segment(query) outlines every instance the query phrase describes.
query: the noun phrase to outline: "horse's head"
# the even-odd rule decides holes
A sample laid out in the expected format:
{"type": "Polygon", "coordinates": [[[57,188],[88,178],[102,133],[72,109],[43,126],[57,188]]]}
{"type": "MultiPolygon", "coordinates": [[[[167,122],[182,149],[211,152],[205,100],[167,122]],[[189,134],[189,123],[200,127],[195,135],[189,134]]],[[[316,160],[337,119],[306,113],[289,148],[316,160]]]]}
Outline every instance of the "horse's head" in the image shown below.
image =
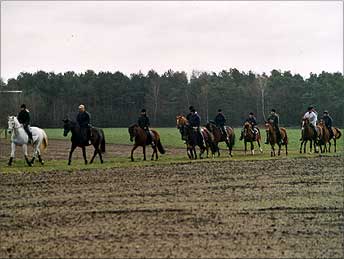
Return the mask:
{"type": "Polygon", "coordinates": [[[272,123],[269,121],[265,121],[265,128],[266,132],[268,132],[273,130],[272,123]]]}
{"type": "Polygon", "coordinates": [[[70,130],[71,131],[73,127],[73,122],[67,118],[66,118],[62,120],[64,123],[64,127],[63,125],[64,131],[63,136],[65,136],[65,138],[68,134],[70,130]]]}
{"type": "Polygon", "coordinates": [[[13,129],[16,127],[15,120],[14,121],[15,116],[8,116],[8,128],[7,130],[9,134],[11,134],[13,129]]]}
{"type": "Polygon", "coordinates": [[[251,129],[252,127],[252,126],[249,122],[245,122],[243,128],[246,129],[251,129]]]}
{"type": "Polygon", "coordinates": [[[13,130],[14,129],[20,127],[20,124],[16,117],[17,116],[8,116],[8,133],[11,134],[13,130]]]}
{"type": "Polygon", "coordinates": [[[305,125],[309,125],[310,123],[309,118],[303,118],[303,124],[305,125]]]}
{"type": "Polygon", "coordinates": [[[189,131],[189,124],[187,119],[182,115],[178,115],[177,117],[176,115],[176,126],[179,131],[181,135],[182,140],[187,140],[187,135],[189,134],[188,129],[189,131]]]}
{"type": "Polygon", "coordinates": [[[132,124],[134,125],[130,125],[128,128],[128,130],[130,137],[130,141],[132,142],[134,138],[135,136],[136,138],[138,125],[136,124],[132,124]]]}
{"type": "Polygon", "coordinates": [[[213,121],[209,121],[206,125],[206,127],[210,132],[214,132],[212,131],[216,130],[216,125],[213,121]]]}
{"type": "Polygon", "coordinates": [[[187,125],[188,125],[188,121],[183,115],[179,115],[177,116],[176,117],[176,127],[179,129],[184,126],[187,125]]]}

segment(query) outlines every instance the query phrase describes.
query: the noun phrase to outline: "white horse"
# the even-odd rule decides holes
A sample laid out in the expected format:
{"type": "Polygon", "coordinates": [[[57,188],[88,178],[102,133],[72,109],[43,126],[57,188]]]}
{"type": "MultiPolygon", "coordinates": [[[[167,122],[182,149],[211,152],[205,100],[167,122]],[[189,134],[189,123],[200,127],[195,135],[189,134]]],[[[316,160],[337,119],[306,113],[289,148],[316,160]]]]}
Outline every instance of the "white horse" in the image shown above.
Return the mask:
{"type": "Polygon", "coordinates": [[[33,141],[32,145],[34,150],[32,160],[29,162],[27,149],[28,141],[28,136],[24,129],[23,125],[19,123],[19,122],[16,116],[8,116],[8,131],[11,135],[11,155],[9,160],[8,165],[11,166],[14,158],[15,158],[15,150],[17,145],[22,146],[26,162],[31,167],[34,162],[35,158],[38,157],[39,161],[43,166],[44,162],[41,157],[41,152],[47,147],[48,143],[48,139],[46,134],[44,130],[40,128],[36,127],[30,127],[32,134],[33,141]]]}

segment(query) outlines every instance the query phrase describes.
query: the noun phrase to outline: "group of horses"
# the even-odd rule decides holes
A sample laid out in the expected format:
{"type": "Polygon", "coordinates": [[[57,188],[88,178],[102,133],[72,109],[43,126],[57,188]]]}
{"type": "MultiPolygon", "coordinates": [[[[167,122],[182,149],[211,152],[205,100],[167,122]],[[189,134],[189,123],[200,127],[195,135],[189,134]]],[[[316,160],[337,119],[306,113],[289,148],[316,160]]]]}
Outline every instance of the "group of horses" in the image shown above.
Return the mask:
{"type": "MultiPolygon", "coordinates": [[[[187,156],[191,159],[203,158],[204,152],[208,158],[210,149],[212,156],[220,156],[219,142],[225,142],[228,149],[228,156],[232,156],[233,147],[235,143],[235,136],[234,129],[228,126],[224,126],[222,130],[212,122],[208,122],[205,126],[199,128],[191,126],[185,116],[179,114],[176,118],[176,126],[181,135],[181,139],[185,141],[187,156]],[[199,147],[200,152],[197,157],[196,147],[199,147]]],[[[28,143],[28,137],[23,127],[15,116],[8,116],[8,130],[11,135],[11,153],[8,165],[11,166],[14,158],[16,145],[22,145],[25,159],[28,165],[32,166],[37,157],[42,166],[44,163],[41,155],[48,144],[48,140],[47,135],[44,130],[37,127],[31,127],[33,138],[33,156],[31,160],[28,157],[27,147],[28,143]]],[[[78,123],[68,119],[63,119],[64,131],[63,135],[67,136],[70,131],[72,134],[71,141],[72,143],[68,159],[68,165],[70,165],[72,160],[72,155],[77,146],[81,148],[85,164],[88,163],[86,156],[86,146],[92,145],[94,148],[94,152],[90,162],[92,164],[98,153],[101,163],[103,163],[102,153],[105,153],[105,135],[102,129],[94,127],[91,128],[90,143],[83,141],[82,133],[78,123]]],[[[316,153],[318,145],[321,152],[330,152],[331,148],[331,138],[334,142],[334,150],[336,153],[336,140],[341,137],[341,131],[335,127],[332,128],[333,134],[332,136],[322,120],[318,124],[315,131],[308,119],[304,119],[300,149],[301,154],[303,149],[306,154],[306,145],[309,140],[310,144],[310,153],[313,146],[316,153]]],[[[128,127],[128,132],[130,137],[130,141],[134,141],[130,159],[134,161],[133,153],[140,145],[143,149],[143,157],[146,161],[146,146],[151,145],[153,152],[150,160],[158,159],[158,151],[163,155],[165,151],[162,145],[159,133],[154,129],[150,129],[151,138],[148,137],[146,131],[142,129],[136,124],[133,124],[128,127]]],[[[265,128],[271,148],[271,156],[276,156],[275,145],[279,146],[277,154],[280,155],[282,146],[285,146],[285,152],[288,156],[288,138],[286,128],[280,127],[280,140],[278,136],[276,129],[270,122],[265,122],[265,128]]],[[[245,122],[242,129],[242,138],[244,142],[244,152],[247,153],[247,144],[250,143],[251,154],[254,155],[254,142],[257,142],[260,152],[263,152],[261,146],[261,137],[260,130],[255,131],[250,123],[245,122]]]]}
{"type": "Polygon", "coordinates": [[[310,119],[303,119],[303,129],[302,133],[300,149],[300,153],[302,153],[302,146],[303,148],[303,152],[306,153],[306,145],[309,140],[310,146],[310,153],[313,147],[315,152],[319,152],[317,148],[319,145],[321,153],[326,152],[331,152],[331,141],[333,138],[334,146],[334,152],[336,152],[336,141],[340,138],[342,134],[338,127],[331,127],[333,134],[331,135],[329,130],[322,119],[321,119],[314,129],[309,120],[310,119]]]}

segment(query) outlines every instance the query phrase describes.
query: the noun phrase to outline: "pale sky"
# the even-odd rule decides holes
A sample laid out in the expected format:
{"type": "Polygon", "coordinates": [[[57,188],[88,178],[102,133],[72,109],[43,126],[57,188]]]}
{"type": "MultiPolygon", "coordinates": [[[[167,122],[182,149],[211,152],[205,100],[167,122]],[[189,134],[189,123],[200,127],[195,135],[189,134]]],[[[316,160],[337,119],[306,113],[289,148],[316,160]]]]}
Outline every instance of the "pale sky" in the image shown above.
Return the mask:
{"type": "Polygon", "coordinates": [[[256,73],[269,73],[272,69],[287,70],[308,77],[310,72],[343,72],[343,1],[289,2],[281,1],[242,2],[228,1],[211,2],[201,1],[182,2],[108,1],[103,2],[79,1],[70,2],[56,1],[1,1],[1,77],[5,80],[16,76],[22,71],[31,73],[41,70],[56,73],[70,71],[80,73],[90,69],[96,71],[120,71],[127,75],[140,72],[145,73],[152,69],[161,74],[170,69],[177,71],[185,71],[190,75],[193,70],[220,72],[233,67],[246,72],[250,70],[256,73]]]}

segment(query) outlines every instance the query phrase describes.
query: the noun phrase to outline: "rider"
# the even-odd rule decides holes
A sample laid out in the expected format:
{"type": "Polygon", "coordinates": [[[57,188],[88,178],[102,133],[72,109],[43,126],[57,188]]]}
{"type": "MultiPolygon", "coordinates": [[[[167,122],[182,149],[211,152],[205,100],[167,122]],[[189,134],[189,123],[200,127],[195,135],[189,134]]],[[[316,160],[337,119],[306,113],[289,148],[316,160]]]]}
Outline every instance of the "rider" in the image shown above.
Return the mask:
{"type": "Polygon", "coordinates": [[[205,141],[203,137],[203,134],[201,133],[201,129],[200,125],[201,119],[200,115],[197,113],[196,109],[192,106],[189,107],[190,112],[187,116],[187,118],[191,127],[196,127],[197,129],[198,135],[199,135],[204,146],[205,146],[205,141]]]}
{"type": "Polygon", "coordinates": [[[22,104],[20,108],[21,108],[21,110],[18,115],[17,118],[19,122],[20,123],[22,124],[25,131],[28,135],[28,143],[32,143],[33,141],[32,137],[32,133],[29,128],[30,122],[30,114],[28,109],[27,109],[25,104],[22,104]]]}
{"type": "Polygon", "coordinates": [[[151,136],[149,128],[150,124],[149,118],[146,113],[146,109],[142,109],[140,115],[140,117],[138,119],[138,123],[139,127],[143,129],[145,131],[147,138],[147,143],[151,143],[154,145],[152,142],[152,136],[151,136]]]}
{"type": "Polygon", "coordinates": [[[90,143],[91,131],[91,126],[90,121],[91,117],[90,113],[89,113],[85,110],[85,106],[82,104],[80,104],[78,108],[79,108],[79,112],[77,116],[77,121],[80,127],[82,138],[83,136],[83,140],[89,144],[92,144],[90,143]]]}
{"type": "Polygon", "coordinates": [[[332,138],[334,134],[333,133],[332,128],[333,120],[329,114],[329,113],[326,109],[323,114],[322,120],[324,121],[325,125],[328,129],[330,134],[330,139],[332,138]]]}
{"type": "MultiPolygon", "coordinates": [[[[304,114],[303,119],[309,119],[310,125],[310,126],[314,131],[315,135],[317,135],[317,130],[316,126],[317,120],[317,112],[316,112],[314,107],[313,106],[309,106],[306,113],[304,114]]],[[[303,138],[304,122],[302,122],[301,136],[300,140],[301,142],[303,138]]]]}
{"type": "MultiPolygon", "coordinates": [[[[258,129],[256,128],[257,122],[253,112],[250,112],[248,117],[245,121],[244,123],[249,122],[252,127],[252,132],[254,135],[255,138],[258,132],[258,129]]],[[[240,139],[241,140],[243,139],[243,135],[244,131],[242,128],[240,139]]]]}
{"type": "Polygon", "coordinates": [[[226,138],[227,136],[227,134],[225,128],[226,119],[221,109],[218,109],[218,113],[215,118],[214,121],[217,127],[221,129],[222,133],[226,138]]]}
{"type": "MultiPolygon", "coordinates": [[[[279,118],[278,114],[277,114],[275,109],[271,109],[271,111],[269,117],[268,116],[267,120],[273,127],[276,132],[277,141],[280,145],[282,140],[282,139],[279,128],[279,118]]],[[[265,144],[269,144],[269,135],[267,131],[267,135],[265,144]]]]}

